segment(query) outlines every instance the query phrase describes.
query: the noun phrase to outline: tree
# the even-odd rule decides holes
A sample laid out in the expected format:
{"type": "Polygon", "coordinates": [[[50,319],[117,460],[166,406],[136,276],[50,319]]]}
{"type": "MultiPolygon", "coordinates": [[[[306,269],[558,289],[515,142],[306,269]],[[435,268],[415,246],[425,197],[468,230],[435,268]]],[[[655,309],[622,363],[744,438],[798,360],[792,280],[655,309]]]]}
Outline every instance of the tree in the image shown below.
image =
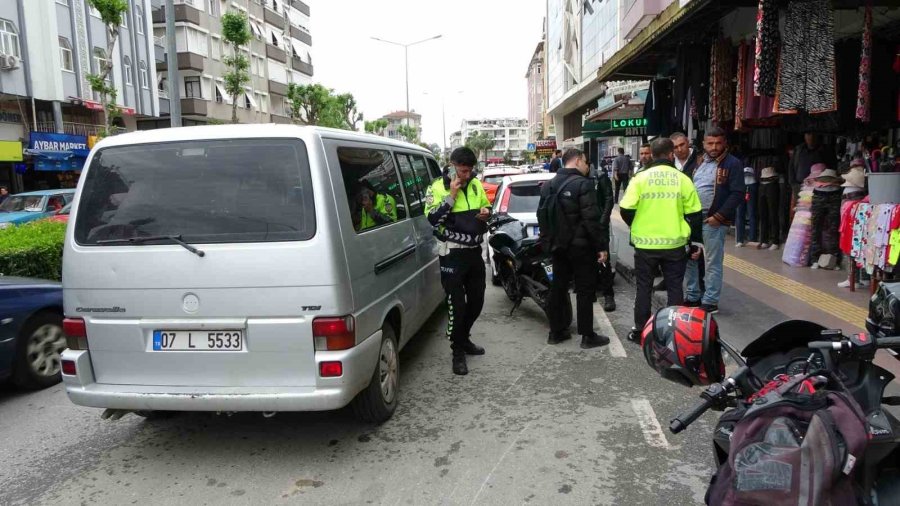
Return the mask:
{"type": "Polygon", "coordinates": [[[504,164],[509,165],[511,165],[513,160],[512,159],[512,152],[508,149],[507,149],[504,154],[503,159],[504,164]]]}
{"type": "Polygon", "coordinates": [[[419,135],[418,128],[414,126],[408,125],[399,125],[397,129],[399,135],[404,138],[408,142],[418,144],[419,142],[419,135]]]}
{"type": "Polygon", "coordinates": [[[478,155],[483,156],[483,160],[486,164],[487,158],[487,154],[490,149],[494,147],[494,140],[490,133],[486,132],[476,132],[468,137],[466,141],[465,146],[473,150],[478,155]]]}
{"type": "Polygon", "coordinates": [[[342,114],[342,118],[345,123],[346,129],[356,131],[358,128],[358,123],[363,121],[363,114],[357,111],[357,104],[353,95],[348,93],[335,96],[336,103],[338,108],[342,114]]]}
{"type": "Polygon", "coordinates": [[[365,132],[374,134],[379,135],[383,135],[384,130],[386,129],[389,124],[388,120],[382,119],[371,121],[365,121],[364,126],[365,132]]]}
{"type": "Polygon", "coordinates": [[[362,114],[357,112],[355,98],[350,94],[335,95],[333,90],[320,84],[300,85],[293,83],[288,86],[287,96],[293,119],[311,125],[350,130],[355,130],[359,122],[363,120],[362,114]]]}
{"type": "Polygon", "coordinates": [[[239,97],[245,92],[245,86],[250,83],[249,60],[240,52],[240,47],[249,44],[252,36],[250,30],[246,13],[232,11],[222,15],[221,19],[222,29],[222,35],[226,43],[230,44],[232,49],[232,55],[223,57],[223,61],[230,70],[224,74],[223,78],[226,92],[232,97],[232,123],[238,123],[237,110],[239,97]]]}
{"type": "Polygon", "coordinates": [[[99,94],[104,113],[104,127],[103,136],[108,135],[113,121],[121,113],[116,103],[117,92],[115,87],[112,83],[107,81],[113,68],[112,54],[119,35],[119,28],[122,23],[122,18],[128,7],[127,0],[88,0],[90,5],[100,13],[101,19],[106,28],[107,47],[99,69],[99,74],[89,74],[87,78],[93,91],[99,94]]]}

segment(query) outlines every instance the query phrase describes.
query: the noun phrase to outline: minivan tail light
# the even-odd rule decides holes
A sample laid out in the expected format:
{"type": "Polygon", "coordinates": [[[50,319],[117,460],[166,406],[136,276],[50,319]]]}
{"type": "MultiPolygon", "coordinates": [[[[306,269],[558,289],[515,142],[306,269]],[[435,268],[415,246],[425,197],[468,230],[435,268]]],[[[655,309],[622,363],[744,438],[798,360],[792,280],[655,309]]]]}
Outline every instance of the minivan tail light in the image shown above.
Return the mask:
{"type": "Polygon", "coordinates": [[[508,210],[511,191],[509,188],[505,189],[501,199],[501,202],[499,208],[499,213],[506,213],[508,210]]]}
{"type": "Polygon", "coordinates": [[[65,318],[63,321],[63,333],[65,334],[68,348],[74,350],[88,350],[88,345],[86,328],[86,324],[83,318],[65,318]]]}
{"type": "Polygon", "coordinates": [[[330,351],[345,350],[351,348],[356,345],[355,326],[355,319],[351,316],[333,317],[314,318],[312,325],[314,341],[316,351],[330,351]]]}
{"type": "Polygon", "coordinates": [[[74,376],[77,375],[77,369],[75,361],[71,360],[62,360],[61,363],[62,374],[70,376],[74,376]]]}
{"type": "Polygon", "coordinates": [[[338,377],[342,376],[343,372],[342,367],[342,362],[338,361],[330,361],[328,362],[321,362],[319,365],[320,372],[320,376],[324,378],[331,377],[338,377]]]}

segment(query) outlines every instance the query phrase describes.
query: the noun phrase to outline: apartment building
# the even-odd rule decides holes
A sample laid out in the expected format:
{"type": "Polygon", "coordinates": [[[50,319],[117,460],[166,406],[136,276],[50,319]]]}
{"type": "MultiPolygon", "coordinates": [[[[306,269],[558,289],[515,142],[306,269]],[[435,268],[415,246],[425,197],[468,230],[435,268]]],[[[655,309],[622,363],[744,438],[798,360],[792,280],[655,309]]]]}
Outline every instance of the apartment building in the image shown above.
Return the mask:
{"type": "Polygon", "coordinates": [[[542,39],[538,44],[530,61],[526,75],[528,94],[528,142],[533,143],[545,136],[544,122],[544,116],[546,111],[545,104],[545,81],[543,69],[544,67],[544,43],[542,39]]]}
{"type": "Polygon", "coordinates": [[[518,162],[523,160],[522,152],[527,148],[528,138],[528,121],[523,118],[490,118],[475,120],[462,120],[460,131],[451,134],[451,149],[465,144],[466,139],[478,132],[487,132],[494,140],[494,147],[485,155],[488,163],[501,163],[508,153],[513,161],[518,162]]]}
{"type": "Polygon", "coordinates": [[[422,125],[421,127],[422,116],[414,111],[396,111],[381,117],[389,123],[385,130],[384,135],[392,139],[401,140],[406,140],[399,134],[399,127],[402,125],[408,125],[415,128],[420,139],[422,134],[422,125]]]}
{"type": "MultiPolygon", "coordinates": [[[[176,45],[179,80],[177,84],[181,97],[181,108],[184,125],[229,122],[232,116],[232,98],[225,90],[223,76],[228,70],[223,58],[232,54],[232,49],[221,36],[221,15],[229,11],[240,11],[247,14],[252,37],[249,47],[239,48],[250,63],[251,80],[242,96],[238,97],[238,120],[243,123],[289,123],[291,114],[286,98],[289,83],[311,84],[313,72],[309,6],[301,0],[175,0],[176,45]]],[[[169,85],[165,49],[156,63],[159,78],[155,86],[160,92],[161,117],[169,114],[169,85]]],[[[153,31],[160,45],[164,45],[166,20],[163,0],[153,0],[153,31]]],[[[168,127],[168,118],[141,122],[140,128],[168,127]]]]}
{"type": "Polygon", "coordinates": [[[94,136],[103,128],[103,114],[99,96],[91,90],[87,75],[99,73],[101,64],[111,58],[114,66],[109,80],[117,90],[117,100],[123,116],[115,121],[116,130],[135,130],[139,121],[160,115],[159,97],[155,85],[155,50],[150,17],[151,0],[129,0],[112,54],[107,54],[107,32],[98,12],[84,0],[0,0],[0,186],[8,186],[13,192],[71,186],[75,184],[94,136]],[[59,149],[47,150],[45,146],[55,146],[59,149]]]}

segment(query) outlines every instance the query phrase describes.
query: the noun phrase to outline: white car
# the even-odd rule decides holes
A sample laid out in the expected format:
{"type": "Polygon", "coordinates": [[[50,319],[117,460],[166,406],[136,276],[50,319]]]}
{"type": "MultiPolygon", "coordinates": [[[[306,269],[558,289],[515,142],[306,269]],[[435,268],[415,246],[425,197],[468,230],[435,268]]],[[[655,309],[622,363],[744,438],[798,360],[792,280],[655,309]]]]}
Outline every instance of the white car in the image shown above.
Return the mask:
{"type": "MultiPolygon", "coordinates": [[[[494,206],[495,212],[505,213],[519,221],[526,227],[526,237],[537,237],[540,233],[536,214],[543,185],[555,177],[554,173],[541,172],[508,176],[503,178],[497,191],[494,206]]],[[[610,233],[610,260],[614,274],[617,263],[617,244],[615,234],[610,233]]],[[[499,285],[498,273],[493,260],[493,249],[488,246],[488,262],[491,268],[491,278],[494,285],[499,285]]]]}

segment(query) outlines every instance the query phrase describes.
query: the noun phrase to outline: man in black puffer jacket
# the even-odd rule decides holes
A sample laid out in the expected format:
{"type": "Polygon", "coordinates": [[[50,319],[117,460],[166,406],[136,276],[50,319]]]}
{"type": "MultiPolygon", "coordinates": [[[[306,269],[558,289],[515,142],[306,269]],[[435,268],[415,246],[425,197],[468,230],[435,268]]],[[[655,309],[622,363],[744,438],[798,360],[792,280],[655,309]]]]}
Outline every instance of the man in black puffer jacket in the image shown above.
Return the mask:
{"type": "Polygon", "coordinates": [[[556,207],[552,215],[557,217],[555,222],[540,223],[542,240],[552,253],[553,274],[550,298],[550,311],[551,317],[548,344],[557,344],[571,337],[566,328],[568,324],[566,312],[569,285],[574,277],[577,302],[578,333],[582,336],[581,347],[587,349],[609,344],[609,338],[596,333],[593,328],[593,305],[596,295],[598,271],[597,262],[607,263],[609,238],[608,229],[605,234],[594,183],[588,178],[589,168],[584,153],[577,149],[568,149],[562,157],[563,167],[551,181],[542,188],[539,210],[555,195],[556,207]]]}

